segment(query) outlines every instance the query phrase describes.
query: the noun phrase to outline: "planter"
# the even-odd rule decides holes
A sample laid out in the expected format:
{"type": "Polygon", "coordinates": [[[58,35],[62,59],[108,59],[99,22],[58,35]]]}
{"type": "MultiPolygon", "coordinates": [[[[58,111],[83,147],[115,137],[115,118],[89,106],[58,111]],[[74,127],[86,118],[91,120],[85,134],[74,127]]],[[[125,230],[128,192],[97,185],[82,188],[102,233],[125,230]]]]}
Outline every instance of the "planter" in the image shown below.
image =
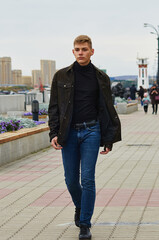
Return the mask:
{"type": "MultiPolygon", "coordinates": [[[[48,115],[39,115],[38,118],[41,119],[47,119],[48,115]]],[[[29,116],[21,116],[24,118],[32,119],[33,118],[32,115],[27,115],[29,116]]]]}
{"type": "Polygon", "coordinates": [[[49,129],[47,123],[31,128],[25,128],[17,131],[0,134],[0,166],[15,161],[24,157],[28,155],[29,154],[34,153],[50,146],[49,135],[49,129]]]}
{"type": "Polygon", "coordinates": [[[117,103],[117,105],[115,107],[118,114],[129,114],[133,112],[138,111],[138,102],[134,100],[132,103],[127,103],[129,104],[125,103],[117,103]]]}

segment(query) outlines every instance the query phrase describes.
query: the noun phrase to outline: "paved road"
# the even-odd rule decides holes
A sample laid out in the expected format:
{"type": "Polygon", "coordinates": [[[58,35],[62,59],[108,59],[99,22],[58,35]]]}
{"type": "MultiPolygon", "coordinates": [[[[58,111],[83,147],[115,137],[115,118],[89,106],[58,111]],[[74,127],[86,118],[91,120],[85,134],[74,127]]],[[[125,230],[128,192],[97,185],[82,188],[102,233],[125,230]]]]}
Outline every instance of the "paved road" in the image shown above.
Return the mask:
{"type": "MultiPolygon", "coordinates": [[[[122,141],[115,144],[112,152],[106,156],[99,155],[96,173],[97,185],[97,191],[96,206],[92,220],[93,224],[91,231],[93,235],[92,240],[159,240],[159,115],[151,115],[151,107],[150,105],[148,115],[144,114],[143,110],[139,106],[139,111],[128,115],[120,115],[122,126],[122,141]]],[[[74,208],[64,182],[61,155],[59,151],[54,151],[51,147],[42,151],[0,168],[0,239],[3,240],[73,240],[78,240],[79,229],[73,223],[74,208]]]]}

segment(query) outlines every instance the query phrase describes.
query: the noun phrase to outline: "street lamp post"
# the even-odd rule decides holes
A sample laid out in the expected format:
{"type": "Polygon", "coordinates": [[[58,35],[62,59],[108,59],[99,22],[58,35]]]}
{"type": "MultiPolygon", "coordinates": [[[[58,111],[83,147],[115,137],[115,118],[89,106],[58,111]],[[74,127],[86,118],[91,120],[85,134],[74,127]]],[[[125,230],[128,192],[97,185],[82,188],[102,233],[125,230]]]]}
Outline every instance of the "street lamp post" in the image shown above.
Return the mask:
{"type": "Polygon", "coordinates": [[[149,33],[157,35],[158,47],[157,53],[158,55],[158,61],[157,76],[157,83],[159,87],[159,27],[158,25],[158,29],[153,26],[153,25],[146,23],[144,23],[144,27],[149,27],[153,29],[154,31],[149,33]]]}

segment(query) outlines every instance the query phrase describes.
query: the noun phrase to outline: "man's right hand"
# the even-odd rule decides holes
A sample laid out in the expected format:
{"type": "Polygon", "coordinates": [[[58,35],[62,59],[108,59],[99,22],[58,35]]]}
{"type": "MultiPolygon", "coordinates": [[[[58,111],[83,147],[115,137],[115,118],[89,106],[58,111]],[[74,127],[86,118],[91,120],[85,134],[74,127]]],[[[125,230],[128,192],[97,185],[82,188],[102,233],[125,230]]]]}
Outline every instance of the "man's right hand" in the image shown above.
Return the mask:
{"type": "Polygon", "coordinates": [[[51,142],[52,147],[57,150],[61,150],[62,148],[62,146],[58,144],[57,140],[57,136],[53,138],[51,142]]]}

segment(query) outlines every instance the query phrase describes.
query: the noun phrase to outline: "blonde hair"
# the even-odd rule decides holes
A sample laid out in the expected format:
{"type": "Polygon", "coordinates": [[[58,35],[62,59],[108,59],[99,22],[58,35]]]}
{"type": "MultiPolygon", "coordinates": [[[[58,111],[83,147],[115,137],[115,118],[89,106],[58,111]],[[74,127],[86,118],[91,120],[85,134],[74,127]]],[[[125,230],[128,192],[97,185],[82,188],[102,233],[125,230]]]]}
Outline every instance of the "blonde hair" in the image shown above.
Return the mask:
{"type": "Polygon", "coordinates": [[[92,43],[91,38],[86,35],[79,35],[79,36],[75,38],[74,43],[74,47],[76,43],[83,43],[87,42],[92,50],[92,43]]]}

